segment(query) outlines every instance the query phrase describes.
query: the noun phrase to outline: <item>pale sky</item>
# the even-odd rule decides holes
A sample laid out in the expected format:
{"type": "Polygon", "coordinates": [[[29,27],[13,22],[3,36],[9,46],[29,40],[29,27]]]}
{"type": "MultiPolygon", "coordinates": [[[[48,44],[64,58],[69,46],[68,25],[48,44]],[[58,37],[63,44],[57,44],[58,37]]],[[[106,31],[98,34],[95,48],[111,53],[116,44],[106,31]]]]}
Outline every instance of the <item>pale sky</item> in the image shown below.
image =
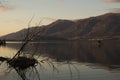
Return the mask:
{"type": "Polygon", "coordinates": [[[36,25],[42,18],[42,25],[47,24],[58,19],[71,19],[69,20],[76,19],[80,19],[87,18],[91,16],[95,16],[104,14],[110,12],[120,12],[120,0],[0,0],[1,1],[0,6],[0,36],[3,35],[4,35],[9,33],[18,31],[24,28],[27,28],[28,23],[32,16],[34,16],[33,20],[31,24],[31,26],[36,25]]]}

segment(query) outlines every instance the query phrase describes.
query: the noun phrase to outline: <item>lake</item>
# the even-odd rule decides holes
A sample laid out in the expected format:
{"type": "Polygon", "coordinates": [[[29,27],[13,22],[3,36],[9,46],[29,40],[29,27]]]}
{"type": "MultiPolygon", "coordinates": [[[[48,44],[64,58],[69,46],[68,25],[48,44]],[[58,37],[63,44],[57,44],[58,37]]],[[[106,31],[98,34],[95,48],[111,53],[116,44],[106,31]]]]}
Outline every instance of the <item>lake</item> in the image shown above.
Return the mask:
{"type": "MultiPolygon", "coordinates": [[[[36,67],[38,71],[36,73],[35,69],[30,69],[26,70],[26,72],[27,80],[120,80],[120,40],[105,40],[100,42],[91,40],[92,41],[84,40],[80,40],[82,41],[77,41],[71,42],[73,41],[65,42],[67,41],[63,42],[31,42],[27,45],[26,46],[23,51],[24,54],[22,55],[29,55],[27,56],[35,55],[35,58],[40,61],[41,61],[41,65],[37,66],[36,67]],[[45,60],[45,59],[49,61],[43,62],[40,60],[45,60]],[[39,75],[39,79],[38,77],[39,75]]],[[[6,42],[8,43],[4,46],[0,46],[0,56],[5,57],[12,58],[17,52],[20,48],[21,47],[21,43],[17,42],[6,42]]],[[[14,69],[8,71],[9,68],[8,65],[4,62],[0,64],[0,80],[22,80],[20,76],[18,74],[14,69]]]]}

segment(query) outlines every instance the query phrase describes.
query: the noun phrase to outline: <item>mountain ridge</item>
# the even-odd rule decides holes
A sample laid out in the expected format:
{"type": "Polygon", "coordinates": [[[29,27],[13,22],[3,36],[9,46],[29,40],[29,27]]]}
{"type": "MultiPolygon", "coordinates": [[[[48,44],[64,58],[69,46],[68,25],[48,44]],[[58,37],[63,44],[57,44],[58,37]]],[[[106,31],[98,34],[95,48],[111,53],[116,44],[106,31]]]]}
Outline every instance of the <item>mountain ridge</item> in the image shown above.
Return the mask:
{"type": "MultiPolygon", "coordinates": [[[[96,38],[117,37],[115,36],[119,37],[120,35],[120,13],[108,13],[103,15],[91,17],[84,19],[80,19],[75,21],[69,20],[62,20],[60,19],[50,24],[45,26],[41,26],[31,27],[30,30],[31,32],[35,32],[36,30],[40,32],[37,34],[36,35],[33,40],[60,40],[58,39],[63,40],[77,40],[83,38],[96,38]],[[35,29],[36,28],[38,29],[35,29]]],[[[1,39],[12,40],[23,40],[24,38],[21,34],[25,35],[27,31],[27,29],[23,29],[15,33],[13,33],[0,37],[1,39]]]]}

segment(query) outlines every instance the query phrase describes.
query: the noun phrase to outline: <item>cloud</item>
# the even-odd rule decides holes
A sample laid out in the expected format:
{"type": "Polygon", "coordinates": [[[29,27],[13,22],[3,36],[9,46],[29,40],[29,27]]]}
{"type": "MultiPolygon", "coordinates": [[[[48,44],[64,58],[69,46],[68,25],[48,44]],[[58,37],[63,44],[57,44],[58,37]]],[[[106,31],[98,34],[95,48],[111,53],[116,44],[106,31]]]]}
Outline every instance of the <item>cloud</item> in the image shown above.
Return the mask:
{"type": "Polygon", "coordinates": [[[0,6],[0,12],[5,12],[10,10],[12,9],[6,6],[0,6]]]}
{"type": "Polygon", "coordinates": [[[111,8],[113,9],[108,9],[109,12],[114,13],[120,13],[120,8],[111,8]]]}
{"type": "Polygon", "coordinates": [[[106,2],[112,2],[110,3],[114,2],[115,3],[120,2],[120,0],[102,0],[106,2]]]}
{"type": "Polygon", "coordinates": [[[12,9],[12,7],[7,4],[6,1],[2,0],[0,0],[0,12],[4,12],[8,11],[12,9]]]}

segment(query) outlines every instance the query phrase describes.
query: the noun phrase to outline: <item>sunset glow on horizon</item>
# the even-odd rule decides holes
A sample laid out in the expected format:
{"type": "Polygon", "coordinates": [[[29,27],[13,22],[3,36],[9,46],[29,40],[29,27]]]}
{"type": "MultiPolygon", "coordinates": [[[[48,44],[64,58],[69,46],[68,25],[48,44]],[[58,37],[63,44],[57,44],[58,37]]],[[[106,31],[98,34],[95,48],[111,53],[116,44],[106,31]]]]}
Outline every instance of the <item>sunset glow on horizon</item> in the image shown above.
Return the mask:
{"type": "Polygon", "coordinates": [[[79,19],[88,18],[88,17],[101,15],[110,12],[114,12],[119,13],[120,11],[120,0],[85,0],[0,0],[1,1],[0,6],[0,36],[10,33],[18,31],[24,28],[27,28],[29,20],[34,16],[34,17],[31,23],[31,26],[35,26],[36,25],[42,20],[41,26],[42,25],[46,25],[58,19],[66,19],[70,20],[79,19]]]}

